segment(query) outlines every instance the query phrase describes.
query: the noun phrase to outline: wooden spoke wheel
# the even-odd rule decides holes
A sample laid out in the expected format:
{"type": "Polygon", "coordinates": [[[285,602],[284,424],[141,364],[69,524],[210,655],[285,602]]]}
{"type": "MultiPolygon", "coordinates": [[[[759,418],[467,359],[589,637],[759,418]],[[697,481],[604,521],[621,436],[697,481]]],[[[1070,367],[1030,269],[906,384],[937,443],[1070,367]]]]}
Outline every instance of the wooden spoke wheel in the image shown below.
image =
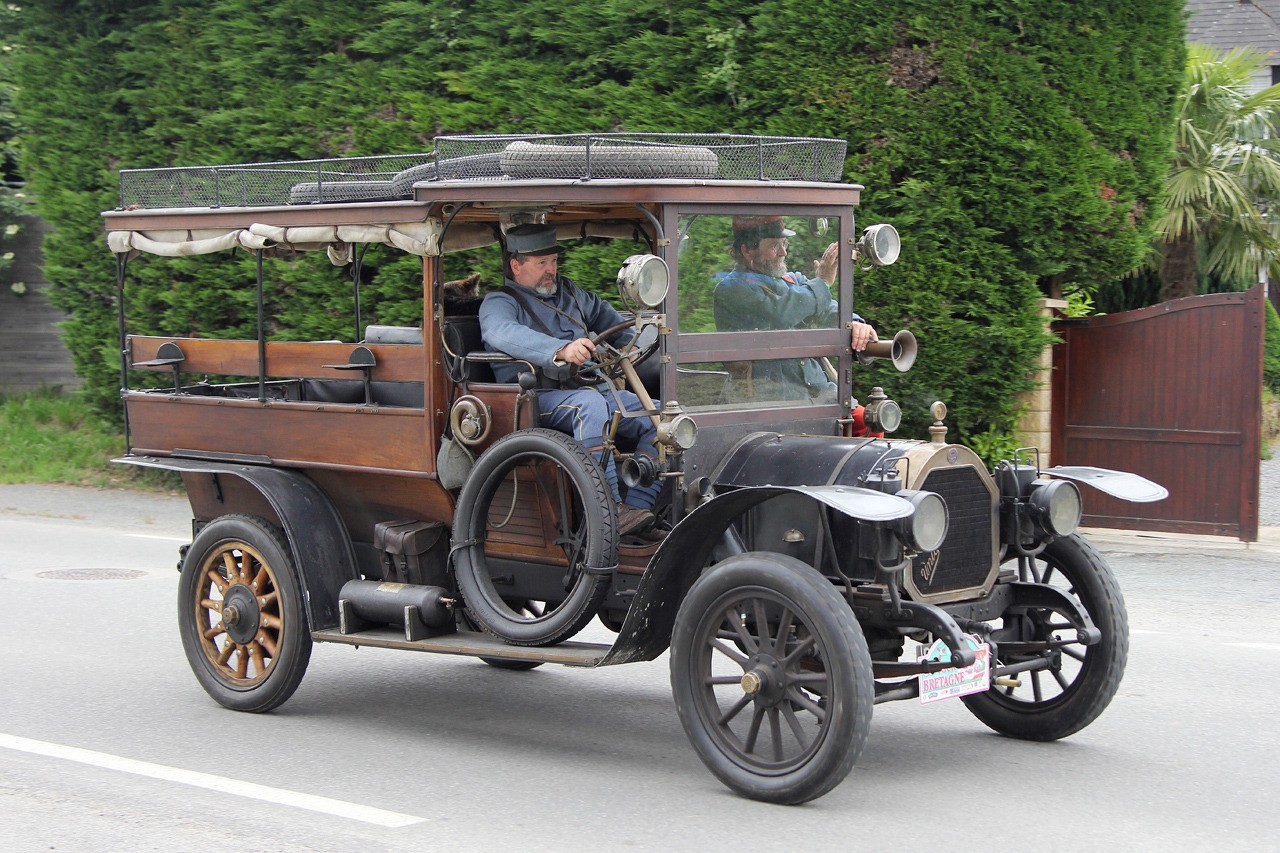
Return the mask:
{"type": "Polygon", "coordinates": [[[270,710],[287,700],[298,687],[310,658],[311,638],[301,606],[300,588],[287,545],[279,531],[262,519],[243,515],[228,515],[215,520],[199,531],[184,561],[179,586],[179,621],[185,652],[199,682],[216,701],[232,709],[257,712],[270,710]]]}

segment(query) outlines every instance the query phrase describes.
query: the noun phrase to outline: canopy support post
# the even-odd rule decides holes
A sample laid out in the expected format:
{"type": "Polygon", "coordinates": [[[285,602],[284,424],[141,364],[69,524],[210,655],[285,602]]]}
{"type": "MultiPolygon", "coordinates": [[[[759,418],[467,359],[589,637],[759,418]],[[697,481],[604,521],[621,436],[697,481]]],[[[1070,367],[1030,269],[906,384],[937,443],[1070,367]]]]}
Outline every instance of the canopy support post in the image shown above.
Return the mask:
{"type": "MultiPolygon", "coordinates": [[[[122,398],[129,389],[129,381],[128,377],[129,359],[126,330],[125,297],[125,288],[126,272],[129,256],[127,251],[116,254],[116,268],[118,331],[121,363],[120,368],[122,398]]],[[[125,451],[127,456],[131,451],[131,435],[127,403],[122,402],[125,451]]]]}
{"type": "Polygon", "coordinates": [[[360,289],[364,255],[370,244],[364,243],[359,252],[353,254],[352,273],[354,288],[354,314],[355,328],[353,340],[357,343],[363,340],[363,327],[362,323],[360,289]]]}
{"type": "Polygon", "coordinates": [[[266,399],[265,385],[266,373],[266,352],[264,295],[263,249],[256,249],[256,256],[257,342],[258,346],[258,401],[265,403],[266,399]]]}

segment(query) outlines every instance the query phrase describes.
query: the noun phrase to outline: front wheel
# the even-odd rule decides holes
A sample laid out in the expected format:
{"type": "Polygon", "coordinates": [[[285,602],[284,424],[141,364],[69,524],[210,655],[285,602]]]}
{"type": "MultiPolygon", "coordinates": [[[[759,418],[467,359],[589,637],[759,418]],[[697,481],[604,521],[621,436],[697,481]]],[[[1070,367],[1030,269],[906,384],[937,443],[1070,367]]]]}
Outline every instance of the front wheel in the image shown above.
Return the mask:
{"type": "Polygon", "coordinates": [[[696,582],[679,610],[672,639],[671,678],[678,714],[692,745],[711,772],[741,796],[782,804],[802,803],[826,794],[845,778],[863,749],[872,714],[874,691],[869,650],[851,609],[827,580],[809,566],[789,556],[750,551],[719,562],[696,582]]]}
{"type": "Polygon", "coordinates": [[[1037,558],[1024,558],[1019,566],[1020,580],[1052,585],[1076,600],[1102,634],[1099,642],[1090,646],[1071,641],[1076,631],[1063,615],[1047,609],[1028,608],[1019,613],[1006,613],[993,637],[1000,646],[998,666],[1043,661],[1046,667],[1014,674],[1004,685],[993,685],[988,691],[963,697],[963,701],[976,717],[998,733],[1027,740],[1046,741],[1067,737],[1093,722],[1107,706],[1117,691],[1126,666],[1128,646],[1127,614],[1119,586],[1107,561],[1079,535],[1073,535],[1053,541],[1037,558]]]}
{"type": "Polygon", "coordinates": [[[227,708],[251,712],[266,712],[285,702],[299,686],[310,659],[312,642],[303,608],[299,580],[283,535],[264,519],[246,515],[226,515],[207,524],[195,538],[183,562],[179,583],[179,626],[184,649],[197,680],[210,696],[227,708]]]}

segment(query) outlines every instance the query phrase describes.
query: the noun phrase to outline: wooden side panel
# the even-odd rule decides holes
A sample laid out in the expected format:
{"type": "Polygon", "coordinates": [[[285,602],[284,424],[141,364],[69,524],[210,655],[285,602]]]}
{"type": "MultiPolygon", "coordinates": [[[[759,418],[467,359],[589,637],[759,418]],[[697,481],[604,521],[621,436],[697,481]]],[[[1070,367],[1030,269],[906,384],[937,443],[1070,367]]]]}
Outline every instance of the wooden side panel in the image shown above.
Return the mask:
{"type": "Polygon", "coordinates": [[[1139,310],[1060,324],[1063,341],[1055,355],[1053,419],[1055,464],[1099,466],[1138,473],[1164,485],[1171,494],[1164,502],[1129,504],[1084,487],[1086,525],[1229,535],[1251,542],[1257,538],[1264,294],[1260,286],[1248,292],[1191,297],[1139,310]]]}
{"type": "MultiPolygon", "coordinates": [[[[185,357],[179,368],[181,372],[191,374],[207,373],[232,376],[258,376],[258,343],[253,340],[228,340],[131,336],[129,340],[130,363],[138,369],[170,371],[170,366],[138,367],[139,363],[155,359],[158,348],[166,342],[177,343],[185,357]]],[[[324,365],[347,364],[355,344],[315,342],[267,342],[266,347],[266,376],[293,378],[361,379],[360,370],[337,370],[324,365]]],[[[423,346],[414,345],[368,345],[378,362],[371,371],[371,379],[391,381],[423,381],[426,362],[423,346]]]]}
{"type": "Polygon", "coordinates": [[[179,450],[265,456],[281,466],[355,468],[433,476],[435,460],[427,455],[426,420],[421,409],[397,409],[335,404],[278,403],[131,392],[125,396],[134,453],[167,455],[179,450]]]}

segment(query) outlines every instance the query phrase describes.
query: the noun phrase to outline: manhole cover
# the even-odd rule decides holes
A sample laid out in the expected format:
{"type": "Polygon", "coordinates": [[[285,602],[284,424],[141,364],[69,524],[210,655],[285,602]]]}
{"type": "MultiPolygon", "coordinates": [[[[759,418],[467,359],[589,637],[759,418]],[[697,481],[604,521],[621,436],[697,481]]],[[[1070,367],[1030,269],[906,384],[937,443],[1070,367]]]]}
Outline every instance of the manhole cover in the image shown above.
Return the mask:
{"type": "Polygon", "coordinates": [[[38,572],[36,576],[45,579],[70,580],[116,580],[133,579],[145,576],[147,573],[141,570],[109,568],[67,568],[38,572]]]}

